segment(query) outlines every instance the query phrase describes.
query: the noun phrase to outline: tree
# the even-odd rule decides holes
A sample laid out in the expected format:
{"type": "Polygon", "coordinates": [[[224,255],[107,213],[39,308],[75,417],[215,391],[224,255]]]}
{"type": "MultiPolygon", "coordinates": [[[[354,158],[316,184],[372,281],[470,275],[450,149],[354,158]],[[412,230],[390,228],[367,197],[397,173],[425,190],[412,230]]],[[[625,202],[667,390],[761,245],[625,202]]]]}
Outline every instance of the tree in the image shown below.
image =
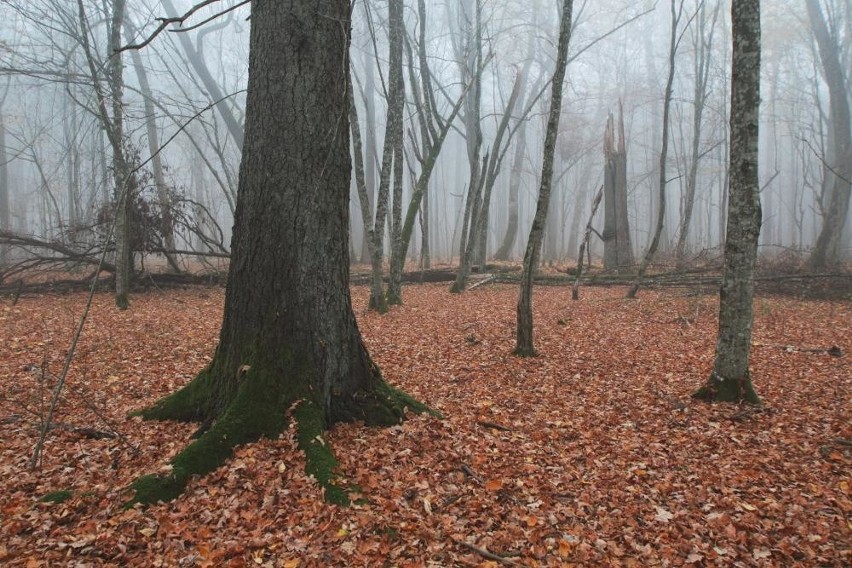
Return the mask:
{"type": "Polygon", "coordinates": [[[823,76],[829,90],[829,111],[828,120],[830,127],[829,153],[823,183],[823,194],[819,203],[824,215],[822,227],[810,259],[812,269],[822,269],[839,261],[842,255],[840,244],[849,209],[852,189],[852,122],[850,115],[848,79],[841,61],[841,48],[838,44],[837,31],[830,33],[818,0],[806,0],[806,6],[813,34],[816,41],[822,66],[823,76]]]}
{"type": "Polygon", "coordinates": [[[349,501],[345,489],[334,484],[334,455],[321,439],[322,430],[335,422],[361,420],[370,425],[388,425],[400,422],[405,408],[424,408],[385,383],[365,347],[353,314],[348,286],[348,202],[351,164],[349,146],[349,55],[350,3],[346,0],[305,0],[286,2],[256,2],[252,4],[246,126],[223,322],[218,347],[210,365],[185,387],[140,413],[145,418],[204,422],[211,427],[171,460],[172,472],[164,476],[143,476],[134,483],[135,501],[149,503],[178,496],[191,475],[209,473],[230,456],[234,447],[265,436],[276,436],[285,428],[290,411],[297,426],[299,443],[306,453],[308,470],[326,490],[326,499],[341,503],[349,501]]]}
{"type": "Polygon", "coordinates": [[[659,193],[657,205],[657,219],[652,239],[638,269],[636,278],[626,296],[629,300],[635,298],[642,280],[656,253],[659,246],[664,226],[666,206],[666,168],[669,140],[671,103],[673,92],[676,56],[680,38],[676,32],[683,13],[683,4],[682,0],[677,8],[675,0],[671,0],[670,8],[671,14],[671,26],[668,61],[668,77],[664,93],[662,127],[662,139],[659,158],[659,183],[658,187],[659,193]]]}
{"type": "Polygon", "coordinates": [[[573,0],[564,0],[560,22],[559,36],[555,69],[552,81],[552,88],[550,105],[544,143],[544,151],[541,180],[536,210],[531,227],[524,259],[519,298],[517,306],[517,337],[515,353],[521,356],[532,356],[536,354],[534,347],[532,304],[532,282],[540,254],[544,226],[547,216],[553,172],[553,165],[560,120],[563,84],[568,60],[568,48],[571,36],[573,0]]]}
{"type": "Polygon", "coordinates": [[[753,388],[748,366],[753,318],[754,271],[762,217],[760,202],[758,170],[758,135],[760,92],[760,0],[734,0],[732,7],[732,36],[733,46],[730,123],[731,144],[730,151],[730,184],[724,272],[720,289],[719,329],[714,365],[709,380],[692,396],[704,400],[760,403],[759,399],[753,388]]]}
{"type": "Polygon", "coordinates": [[[616,145],[615,131],[616,127],[611,113],[608,118],[604,139],[605,168],[604,175],[604,229],[602,235],[604,243],[604,268],[616,270],[630,268],[634,262],[629,224],[627,193],[627,158],[624,129],[623,111],[621,101],[619,107],[618,132],[618,141],[616,145]]]}

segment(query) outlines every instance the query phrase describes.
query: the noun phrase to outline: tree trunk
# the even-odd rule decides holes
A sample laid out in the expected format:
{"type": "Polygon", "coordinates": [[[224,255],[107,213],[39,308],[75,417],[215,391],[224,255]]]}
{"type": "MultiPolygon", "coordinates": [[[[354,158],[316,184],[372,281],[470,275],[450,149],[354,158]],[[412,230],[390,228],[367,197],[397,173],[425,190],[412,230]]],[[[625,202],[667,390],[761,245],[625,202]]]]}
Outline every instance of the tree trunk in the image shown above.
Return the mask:
{"type": "Polygon", "coordinates": [[[841,242],[850,204],[850,194],[852,188],[852,125],[850,118],[849,93],[844,69],[840,59],[840,48],[830,34],[818,0],[805,0],[813,33],[817,43],[823,70],[823,76],[829,90],[829,120],[833,136],[829,143],[828,167],[825,172],[827,190],[822,199],[823,224],[809,261],[812,270],[822,270],[841,261],[842,251],[841,242]]]}
{"type": "Polygon", "coordinates": [[[604,228],[602,236],[604,244],[604,268],[608,270],[619,270],[632,268],[634,262],[627,207],[627,180],[626,171],[627,161],[622,108],[619,101],[618,141],[616,145],[615,123],[612,115],[609,116],[604,141],[605,166],[604,179],[604,228]]]}
{"type": "Polygon", "coordinates": [[[536,210],[530,232],[524,259],[519,298],[517,306],[517,337],[515,353],[520,356],[534,356],[536,352],[534,346],[532,303],[532,288],[534,271],[538,263],[545,220],[547,216],[553,172],[553,165],[560,120],[563,84],[566,72],[568,48],[571,36],[572,0],[563,0],[555,69],[552,84],[551,100],[545,137],[541,181],[536,210]]]}
{"type": "MultiPolygon", "coordinates": [[[[151,157],[151,164],[161,218],[161,228],[163,236],[163,246],[168,251],[176,250],[174,231],[173,206],[168,186],[166,183],[160,153],[159,137],[155,120],[156,115],[153,102],[153,96],[148,79],[147,73],[138,50],[131,50],[130,55],[139,83],[143,99],[148,150],[151,157]]],[[[170,269],[174,272],[181,272],[173,254],[165,253],[170,269]]],[[[126,24],[126,38],[129,44],[133,40],[134,32],[132,23],[128,20],[126,24]]]]}
{"type": "Polygon", "coordinates": [[[753,322],[754,271],[762,216],[760,202],[758,170],[758,135],[760,92],[760,0],[734,0],[732,7],[733,58],[732,63],[730,132],[731,136],[730,162],[731,166],[731,185],[729,195],[728,223],[725,248],[725,266],[720,292],[719,330],[713,370],[707,382],[693,396],[700,399],[737,402],[746,401],[756,404],[760,402],[753,388],[748,366],[753,322]]]}
{"type": "MultiPolygon", "coordinates": [[[[377,126],[376,121],[375,98],[375,76],[372,59],[369,52],[365,51],[364,60],[365,70],[364,96],[365,100],[366,142],[365,175],[367,194],[368,213],[371,215],[375,208],[377,148],[376,133],[377,126]]],[[[369,225],[365,225],[365,236],[362,242],[360,262],[366,264],[371,262],[370,244],[367,236],[368,228],[372,226],[372,221],[369,225]]]]}
{"type": "Polygon", "coordinates": [[[395,121],[392,133],[393,159],[393,196],[390,232],[391,240],[391,249],[387,298],[388,305],[402,305],[401,288],[401,277],[407,253],[407,245],[404,251],[402,245],[402,210],[404,154],[403,150],[404,138],[404,127],[402,118],[405,96],[402,62],[403,58],[404,16],[404,0],[389,0],[389,25],[390,61],[388,78],[391,95],[398,104],[400,119],[395,121]]]}
{"type": "Polygon", "coordinates": [[[638,269],[636,278],[626,296],[629,300],[635,298],[645,274],[658,249],[663,231],[666,209],[666,165],[668,153],[669,133],[669,120],[675,70],[675,64],[677,48],[677,30],[684,4],[681,0],[680,9],[676,10],[676,0],[671,0],[671,26],[668,63],[669,69],[667,83],[665,88],[662,125],[662,138],[659,161],[659,191],[657,215],[657,220],[652,239],[638,269]]]}
{"type": "MultiPolygon", "coordinates": [[[[2,104],[0,104],[0,230],[8,231],[12,231],[11,224],[9,191],[8,174],[8,159],[6,141],[6,132],[4,118],[2,110],[2,104]]],[[[9,260],[9,247],[5,244],[0,244],[0,272],[4,269],[9,260]]],[[[2,274],[0,274],[0,282],[2,279],[2,274]]]]}
{"type": "Polygon", "coordinates": [[[242,160],[230,267],[220,339],[213,361],[189,385],[142,413],[145,418],[214,422],[210,428],[172,460],[172,472],[164,477],[145,476],[135,481],[135,502],[153,502],[178,496],[191,475],[209,473],[231,455],[234,447],[264,436],[275,437],[284,429],[290,408],[297,424],[299,442],[307,457],[306,469],[324,487],[326,499],[340,503],[349,502],[346,489],[335,484],[333,455],[320,436],[323,429],[336,422],[358,420],[378,425],[399,423],[405,407],[417,404],[385,384],[365,348],[353,314],[348,286],[348,199],[351,168],[348,129],[349,2],[345,0],[303,0],[299,2],[255,2],[252,6],[245,145],[242,160]]]}
{"type": "Polygon", "coordinates": [[[130,274],[132,270],[132,252],[130,240],[131,231],[130,210],[133,198],[133,186],[129,164],[125,158],[124,141],[123,62],[121,53],[114,53],[121,45],[121,31],[124,20],[125,0],[114,0],[112,7],[112,18],[109,43],[112,54],[109,60],[109,81],[112,104],[112,128],[113,164],[115,184],[115,264],[116,268],[115,281],[115,305],[121,310],[127,309],[129,305],[130,274]]]}
{"type": "Polygon", "coordinates": [[[696,31],[694,73],[692,142],[689,168],[686,181],[686,192],[676,248],[676,258],[679,267],[683,267],[686,260],[687,245],[694,208],[696,193],[698,165],[701,158],[700,145],[702,131],[703,113],[708,94],[707,88],[710,68],[713,38],[719,4],[714,9],[709,30],[705,36],[707,21],[704,4],[699,7],[698,26],[696,31]]]}
{"type": "Polygon", "coordinates": [[[515,147],[509,181],[508,214],[508,222],[506,231],[501,244],[494,256],[495,260],[510,260],[517,239],[518,227],[518,202],[520,190],[521,177],[523,173],[524,159],[526,151],[526,127],[527,123],[525,119],[519,127],[518,136],[515,147]]]}

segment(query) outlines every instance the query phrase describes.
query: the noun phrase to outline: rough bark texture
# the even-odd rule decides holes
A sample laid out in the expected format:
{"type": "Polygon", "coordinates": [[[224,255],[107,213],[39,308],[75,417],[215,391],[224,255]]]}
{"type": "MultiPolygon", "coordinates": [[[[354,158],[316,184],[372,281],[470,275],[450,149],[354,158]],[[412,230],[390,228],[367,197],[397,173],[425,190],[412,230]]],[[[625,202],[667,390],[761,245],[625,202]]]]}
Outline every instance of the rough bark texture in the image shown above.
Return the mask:
{"type": "Polygon", "coordinates": [[[852,187],[852,125],[850,118],[849,93],[844,69],[840,59],[840,48],[830,34],[818,0],[807,0],[806,5],[813,33],[817,43],[823,70],[823,76],[829,90],[829,120],[833,137],[828,146],[833,150],[828,157],[829,165],[824,174],[826,188],[822,200],[823,224],[810,258],[810,266],[817,271],[840,262],[842,258],[841,242],[850,204],[850,194],[852,187]]]}
{"type": "Polygon", "coordinates": [[[252,8],[246,130],[223,321],[218,349],[209,367],[187,386],[142,413],[145,418],[213,422],[211,428],[172,460],[173,472],[165,477],[146,476],[135,482],[136,501],[151,502],[179,495],[190,475],[208,473],[231,455],[234,446],[265,436],[276,436],[285,426],[289,408],[298,426],[300,444],[307,454],[307,468],[325,488],[327,499],[346,503],[346,490],[334,484],[334,457],[316,437],[334,422],[358,420],[382,426],[400,421],[404,406],[417,407],[411,399],[387,386],[364,346],[352,309],[348,286],[348,201],[350,176],[348,75],[349,5],[347,0],[302,1],[256,2],[252,8]]]}
{"type": "Polygon", "coordinates": [[[627,207],[627,177],[626,172],[627,160],[622,109],[619,103],[618,139],[616,143],[616,127],[612,114],[608,118],[604,141],[605,166],[604,177],[604,228],[602,236],[604,244],[604,268],[610,270],[630,269],[634,263],[627,207]]]}
{"type": "Polygon", "coordinates": [[[553,173],[553,167],[561,110],[563,83],[566,73],[568,48],[571,35],[572,9],[573,5],[572,0],[564,0],[562,10],[555,68],[553,77],[550,107],[545,137],[541,181],[536,210],[530,232],[524,259],[519,298],[517,306],[517,337],[515,353],[521,356],[532,356],[536,354],[534,347],[532,303],[532,288],[534,272],[538,263],[544,226],[547,217],[553,173]]]}
{"type": "MultiPolygon", "coordinates": [[[[389,304],[398,305],[402,304],[401,289],[401,277],[408,247],[402,248],[402,203],[404,152],[403,153],[404,131],[403,119],[399,120],[395,121],[392,140],[394,157],[393,166],[393,197],[390,233],[391,237],[391,249],[388,286],[386,299],[389,304]]],[[[403,75],[403,37],[405,33],[404,24],[404,2],[400,0],[389,0],[389,21],[390,62],[388,79],[394,100],[398,101],[400,118],[403,112],[405,97],[405,91],[403,75]]]]}
{"type": "Polygon", "coordinates": [[[719,330],[713,370],[706,384],[693,395],[697,398],[709,400],[760,403],[753,388],[748,366],[753,318],[754,268],[761,225],[761,213],[758,172],[758,134],[760,91],[760,7],[758,0],[734,0],[732,8],[733,54],[732,66],[730,131],[731,135],[730,161],[731,170],[724,273],[720,290],[719,330]]]}

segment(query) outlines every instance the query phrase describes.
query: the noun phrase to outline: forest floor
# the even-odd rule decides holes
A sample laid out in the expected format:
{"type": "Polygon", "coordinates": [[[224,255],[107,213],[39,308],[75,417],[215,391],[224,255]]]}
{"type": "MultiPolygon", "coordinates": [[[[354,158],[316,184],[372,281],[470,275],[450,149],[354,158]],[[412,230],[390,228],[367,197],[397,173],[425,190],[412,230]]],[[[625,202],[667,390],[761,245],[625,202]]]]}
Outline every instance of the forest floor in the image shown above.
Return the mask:
{"type": "Polygon", "coordinates": [[[98,293],[44,447],[43,466],[34,470],[28,466],[50,394],[86,299],[83,293],[0,299],[0,564],[7,566],[504,566],[622,565],[633,566],[849,566],[852,562],[852,302],[762,296],[756,299],[752,365],[755,387],[766,404],[759,408],[694,402],[689,395],[708,377],[715,347],[718,301],[715,294],[697,294],[686,289],[642,290],[637,301],[623,300],[624,288],[581,288],[581,301],[571,302],[569,287],[536,287],[534,299],[538,358],[513,357],[517,286],[487,284],[461,295],[450,295],[443,283],[404,287],[405,304],[382,316],[366,311],[367,286],[353,286],[353,302],[366,343],[388,381],[441,411],[445,417],[412,416],[400,426],[380,430],[353,424],[336,426],[324,437],[338,454],[341,475],[360,486],[364,500],[348,509],[324,503],[318,485],[306,476],[293,431],[241,448],[226,466],[191,482],[185,495],[167,504],[124,510],[128,484],[140,474],[165,471],[169,458],[186,445],[196,425],[140,421],[126,413],[147,406],[189,381],[212,356],[221,320],[223,289],[196,287],[135,295],[130,311],[116,312],[110,294],[98,293]]]}

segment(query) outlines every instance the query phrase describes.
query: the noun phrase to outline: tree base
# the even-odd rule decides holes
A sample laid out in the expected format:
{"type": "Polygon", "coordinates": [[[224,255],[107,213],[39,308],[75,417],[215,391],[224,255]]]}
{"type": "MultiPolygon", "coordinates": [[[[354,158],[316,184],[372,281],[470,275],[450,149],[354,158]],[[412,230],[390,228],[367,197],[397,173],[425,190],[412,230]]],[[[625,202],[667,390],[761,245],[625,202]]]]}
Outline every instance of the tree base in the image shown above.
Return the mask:
{"type": "MultiPolygon", "coordinates": [[[[306,455],[306,472],[314,477],[323,489],[325,501],[342,505],[349,504],[349,492],[358,488],[339,486],[336,459],[331,448],[319,438],[328,425],[328,418],[321,406],[315,402],[308,389],[291,389],[284,385],[299,384],[299,380],[287,381],[253,368],[244,370],[237,390],[230,402],[217,412],[221,402],[211,395],[215,392],[211,365],[184,388],[163,399],[150,408],[136,413],[148,420],[172,420],[196,422],[215,419],[210,428],[171,460],[172,472],[167,475],[145,475],[134,481],[130,487],[134,494],[127,506],[137,503],[146,504],[172,500],[181,494],[192,476],[206,474],[219,467],[231,457],[235,447],[266,437],[274,438],[284,431],[289,421],[286,411],[296,403],[291,417],[296,422],[299,446],[306,455]]],[[[370,426],[393,426],[403,420],[406,408],[415,413],[427,412],[437,416],[441,416],[403,392],[393,388],[379,378],[375,389],[347,399],[337,399],[332,406],[337,421],[361,421],[370,426]]],[[[292,364],[297,375],[308,371],[292,364]]]]}
{"type": "Polygon", "coordinates": [[[711,376],[705,384],[691,395],[693,399],[711,402],[730,402],[737,403],[744,402],[755,405],[763,404],[754,389],[749,374],[744,377],[739,379],[727,380],[721,380],[716,376],[711,376]]]}

